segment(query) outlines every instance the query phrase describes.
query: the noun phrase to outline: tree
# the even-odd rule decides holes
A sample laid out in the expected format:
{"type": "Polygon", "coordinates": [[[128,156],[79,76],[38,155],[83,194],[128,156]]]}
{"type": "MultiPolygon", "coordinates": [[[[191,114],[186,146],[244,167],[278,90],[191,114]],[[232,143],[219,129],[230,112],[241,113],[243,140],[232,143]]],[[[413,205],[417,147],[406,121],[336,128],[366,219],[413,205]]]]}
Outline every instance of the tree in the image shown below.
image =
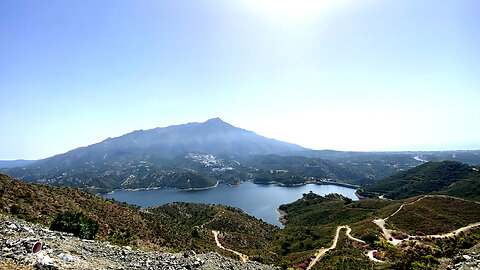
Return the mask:
{"type": "Polygon", "coordinates": [[[60,231],[71,233],[81,238],[88,239],[93,239],[97,232],[99,226],[97,222],[87,217],[81,212],[66,212],[57,214],[51,224],[50,229],[60,231]]]}

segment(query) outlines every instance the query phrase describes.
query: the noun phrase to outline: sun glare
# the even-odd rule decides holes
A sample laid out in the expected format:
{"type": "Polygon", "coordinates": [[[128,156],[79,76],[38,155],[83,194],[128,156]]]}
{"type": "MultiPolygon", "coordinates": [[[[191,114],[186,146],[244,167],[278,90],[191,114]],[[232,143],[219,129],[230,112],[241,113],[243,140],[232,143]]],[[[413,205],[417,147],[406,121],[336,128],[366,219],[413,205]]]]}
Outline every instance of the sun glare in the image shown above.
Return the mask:
{"type": "Polygon", "coordinates": [[[333,7],[343,1],[341,0],[245,0],[249,7],[257,11],[271,15],[280,17],[286,19],[291,19],[300,20],[312,17],[313,16],[317,16],[333,7]]]}

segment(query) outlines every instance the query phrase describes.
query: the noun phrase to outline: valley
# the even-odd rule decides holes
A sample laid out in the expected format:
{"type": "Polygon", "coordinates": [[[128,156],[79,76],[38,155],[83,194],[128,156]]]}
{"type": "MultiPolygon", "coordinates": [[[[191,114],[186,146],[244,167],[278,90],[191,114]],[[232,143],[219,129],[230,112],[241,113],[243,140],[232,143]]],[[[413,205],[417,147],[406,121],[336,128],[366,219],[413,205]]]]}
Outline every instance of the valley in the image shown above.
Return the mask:
{"type": "Polygon", "coordinates": [[[274,183],[287,186],[294,186],[309,183],[335,183],[356,186],[372,183],[415,167],[427,161],[449,160],[476,165],[480,164],[480,151],[394,152],[348,152],[325,150],[312,150],[293,144],[263,137],[254,132],[235,127],[218,118],[214,118],[202,123],[191,123],[147,130],[139,130],[114,138],[109,138],[101,142],[37,161],[0,162],[4,167],[0,171],[23,181],[48,185],[76,187],[94,193],[105,193],[120,189],[142,189],[164,187],[183,189],[199,189],[211,187],[220,181],[227,184],[236,185],[244,181],[249,181],[259,184],[269,184],[274,183]]]}
{"type": "Polygon", "coordinates": [[[480,270],[480,75],[480,0],[435,1],[273,0],[194,1],[182,0],[142,1],[2,1],[0,15],[0,270],[437,270],[480,270]]]}
{"type": "MultiPolygon", "coordinates": [[[[151,252],[204,254],[215,252],[212,263],[226,262],[226,256],[247,263],[254,262],[268,270],[270,266],[282,269],[365,269],[374,267],[378,269],[434,269],[442,263],[449,263],[461,250],[473,247],[480,242],[480,217],[477,212],[480,190],[480,151],[430,152],[365,152],[317,151],[263,137],[249,131],[234,127],[217,118],[209,121],[134,132],[39,161],[21,161],[7,164],[0,175],[0,212],[8,218],[18,218],[52,228],[59,229],[52,224],[65,224],[61,229],[111,245],[151,252]],[[444,158],[452,160],[433,161],[444,158]]],[[[57,253],[48,251],[48,255],[58,264],[66,267],[57,253]]],[[[26,262],[26,258],[8,255],[19,263],[26,262]]],[[[190,268],[203,268],[187,260],[190,268]]]]}
{"type": "Polygon", "coordinates": [[[325,185],[309,184],[292,187],[288,187],[271,184],[256,184],[249,182],[244,182],[237,186],[231,186],[221,183],[216,188],[207,190],[197,191],[187,191],[168,188],[164,188],[151,190],[127,191],[118,191],[100,196],[122,202],[138,205],[144,208],[175,202],[186,202],[212,204],[218,204],[240,208],[248,214],[274,225],[284,227],[278,220],[279,214],[276,209],[283,204],[295,201],[305,193],[312,191],[317,194],[324,195],[332,193],[338,193],[357,201],[355,194],[355,189],[334,185],[325,185]]]}

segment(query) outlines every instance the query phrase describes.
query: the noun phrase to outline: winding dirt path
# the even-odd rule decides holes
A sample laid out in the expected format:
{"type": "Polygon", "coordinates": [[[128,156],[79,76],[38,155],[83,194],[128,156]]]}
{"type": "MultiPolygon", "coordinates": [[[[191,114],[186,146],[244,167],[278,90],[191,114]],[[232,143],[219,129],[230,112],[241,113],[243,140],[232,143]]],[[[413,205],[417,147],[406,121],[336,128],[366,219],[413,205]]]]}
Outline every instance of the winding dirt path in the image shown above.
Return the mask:
{"type": "Polygon", "coordinates": [[[365,243],[365,241],[356,238],[351,235],[351,228],[347,225],[342,225],[344,226],[339,226],[336,228],[336,232],[332,245],[328,248],[324,248],[320,249],[315,253],[315,257],[312,261],[307,268],[307,270],[310,270],[326,253],[330,250],[335,249],[337,244],[340,232],[342,229],[346,229],[346,236],[350,239],[361,243],[365,243]]]}
{"type": "Polygon", "coordinates": [[[366,242],[360,239],[354,237],[350,234],[352,230],[348,225],[345,225],[346,229],[347,229],[346,232],[347,237],[352,240],[355,241],[365,244],[366,242]]]}
{"type": "Polygon", "coordinates": [[[247,262],[249,261],[249,257],[246,255],[234,250],[226,248],[221,244],[218,238],[219,232],[217,231],[212,230],[212,232],[214,236],[216,245],[220,248],[231,252],[239,256],[242,262],[247,262]]]}
{"type": "Polygon", "coordinates": [[[378,251],[376,250],[370,250],[367,254],[368,258],[373,261],[376,262],[381,263],[385,262],[374,257],[374,252],[378,251]]]}
{"type": "MultiPolygon", "coordinates": [[[[385,225],[386,221],[401,211],[405,206],[414,204],[425,198],[439,197],[448,198],[452,198],[456,199],[465,200],[464,199],[452,197],[447,195],[425,195],[414,201],[402,204],[397,210],[385,218],[381,218],[371,221],[381,228],[383,235],[388,242],[395,245],[399,245],[403,240],[395,239],[391,234],[392,230],[386,228],[385,225]],[[392,238],[392,240],[388,239],[392,238]]],[[[350,234],[352,229],[347,225],[337,227],[335,236],[332,245],[328,248],[318,249],[315,255],[315,259],[311,262],[307,268],[309,270],[330,250],[336,248],[340,231],[345,228],[346,230],[346,236],[350,239],[361,243],[365,243],[364,241],[354,237],[350,234]]],[[[480,222],[476,222],[478,223],[473,223],[446,234],[430,235],[424,236],[422,237],[427,237],[444,238],[451,237],[461,232],[467,231],[475,227],[480,226],[480,222]]],[[[376,250],[371,250],[367,253],[367,257],[371,260],[375,262],[381,263],[385,261],[383,261],[375,258],[373,255],[376,250]]],[[[408,238],[411,236],[407,236],[407,240],[408,238]]],[[[479,204],[479,202],[475,202],[479,204]]]]}
{"type": "MultiPolygon", "coordinates": [[[[391,217],[395,215],[402,210],[404,206],[414,204],[421,200],[425,198],[431,198],[435,197],[450,198],[468,201],[468,200],[453,197],[445,195],[425,195],[412,202],[402,204],[396,211],[387,217],[382,219],[377,219],[373,220],[373,224],[374,223],[381,228],[383,235],[388,242],[394,245],[399,245],[403,240],[395,239],[391,234],[392,230],[385,227],[386,221],[391,217]],[[392,238],[392,240],[389,239],[392,238]]],[[[466,226],[460,228],[451,232],[443,234],[431,235],[427,235],[421,237],[423,238],[445,238],[454,236],[461,232],[467,231],[475,227],[480,226],[480,222],[472,223],[466,226]]],[[[480,204],[478,201],[474,203],[480,204]]],[[[407,239],[410,237],[408,234],[407,239]]]]}
{"type": "Polygon", "coordinates": [[[328,248],[324,248],[317,250],[317,252],[315,254],[315,259],[312,260],[312,261],[307,268],[307,270],[311,269],[326,253],[326,252],[335,248],[336,247],[340,231],[342,228],[346,228],[348,226],[338,226],[336,230],[336,232],[332,245],[328,248]]]}

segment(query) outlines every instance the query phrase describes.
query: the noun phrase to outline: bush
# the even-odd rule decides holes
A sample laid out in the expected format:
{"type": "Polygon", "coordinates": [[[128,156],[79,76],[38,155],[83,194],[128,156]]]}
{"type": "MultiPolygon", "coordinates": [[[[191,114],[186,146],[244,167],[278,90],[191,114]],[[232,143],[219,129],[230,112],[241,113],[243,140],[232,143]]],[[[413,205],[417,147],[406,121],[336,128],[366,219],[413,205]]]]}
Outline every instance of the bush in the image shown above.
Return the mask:
{"type": "Polygon", "coordinates": [[[15,204],[11,206],[10,209],[10,213],[16,215],[18,215],[20,212],[20,207],[17,205],[15,204]]]}
{"type": "Polygon", "coordinates": [[[59,214],[57,214],[51,224],[50,229],[60,231],[71,233],[81,238],[88,239],[93,239],[97,232],[99,226],[97,222],[85,216],[80,212],[66,212],[59,214]]]}
{"type": "Polygon", "coordinates": [[[365,241],[368,244],[373,246],[375,242],[380,240],[379,237],[372,233],[368,233],[370,234],[366,234],[361,237],[361,239],[365,241]]]}

